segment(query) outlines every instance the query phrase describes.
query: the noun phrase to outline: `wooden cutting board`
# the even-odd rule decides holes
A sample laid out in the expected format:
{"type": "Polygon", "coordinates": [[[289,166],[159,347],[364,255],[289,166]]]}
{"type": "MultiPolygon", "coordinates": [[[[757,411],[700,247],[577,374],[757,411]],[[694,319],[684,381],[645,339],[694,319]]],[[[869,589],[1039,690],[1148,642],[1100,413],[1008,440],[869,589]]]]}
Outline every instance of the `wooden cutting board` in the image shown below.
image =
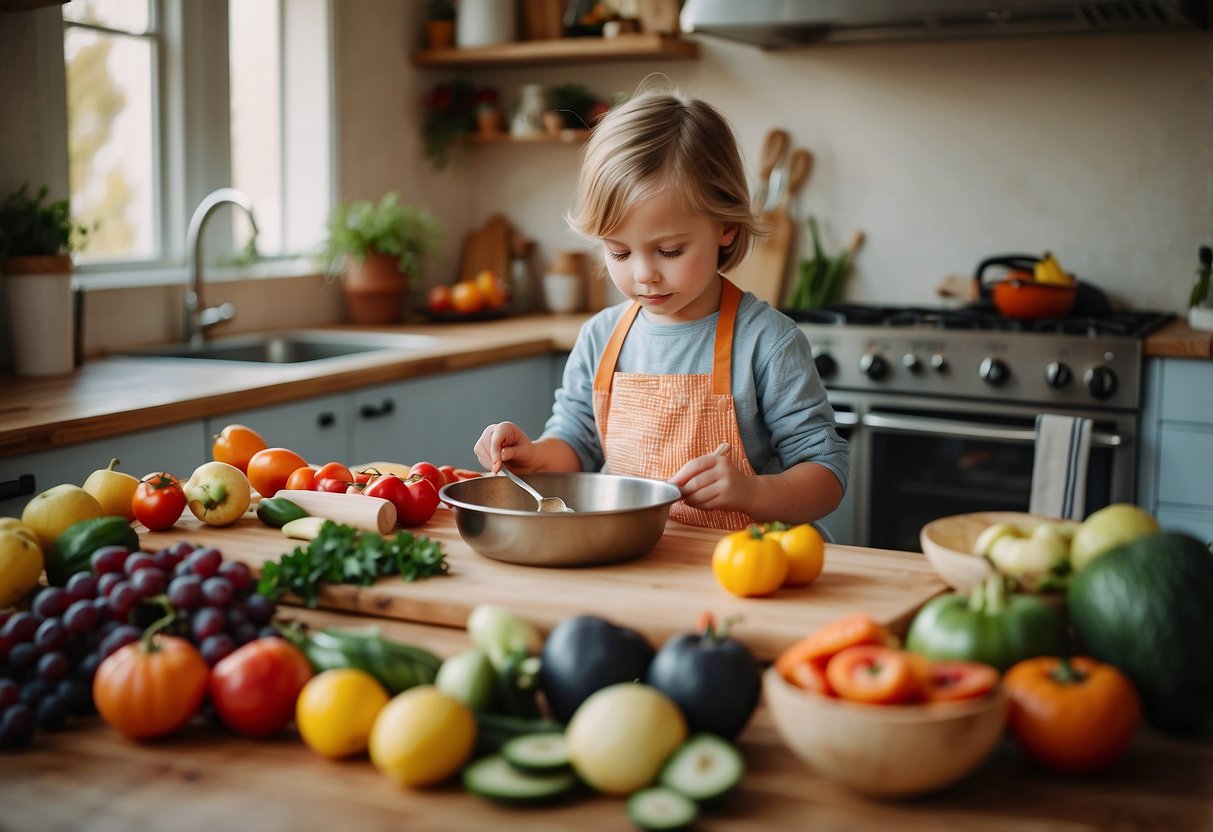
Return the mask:
{"type": "MultiPolygon", "coordinates": [[[[732,596],[716,583],[710,565],[712,551],[722,533],[671,522],[663,538],[648,554],[627,563],[589,568],[534,568],[503,563],[480,556],[461,540],[450,512],[442,508],[428,524],[415,530],[441,542],[451,569],[449,575],[410,583],[387,577],[370,587],[331,585],[320,594],[320,607],[430,624],[463,628],[471,608],[488,601],[510,607],[545,632],[566,617],[593,613],[641,631],[656,648],[674,634],[693,630],[701,611],[714,611],[719,622],[729,616],[741,617],[731,631],[763,660],[769,660],[806,633],[843,614],[861,610],[902,633],[919,606],[947,588],[921,554],[828,545],[823,574],[808,587],[786,588],[766,599],[743,599],[732,596]]],[[[142,547],[151,550],[182,540],[218,547],[226,558],[243,561],[257,573],[267,560],[276,560],[302,542],[289,540],[250,515],[225,528],[205,527],[187,513],[172,530],[141,534],[142,547]]]]}
{"type": "Polygon", "coordinates": [[[482,271],[491,271],[504,281],[508,281],[509,270],[511,230],[508,220],[502,214],[493,214],[486,221],[485,225],[468,233],[463,248],[459,276],[459,280],[472,280],[482,271]]]}
{"type": "Polygon", "coordinates": [[[743,290],[748,290],[774,307],[779,308],[783,300],[786,277],[794,239],[794,224],[788,209],[789,202],[806,180],[812,165],[812,155],[806,150],[798,148],[789,155],[787,167],[783,174],[775,207],[763,216],[763,223],[769,228],[769,235],[758,239],[752,251],[731,274],[730,278],[743,290]]]}

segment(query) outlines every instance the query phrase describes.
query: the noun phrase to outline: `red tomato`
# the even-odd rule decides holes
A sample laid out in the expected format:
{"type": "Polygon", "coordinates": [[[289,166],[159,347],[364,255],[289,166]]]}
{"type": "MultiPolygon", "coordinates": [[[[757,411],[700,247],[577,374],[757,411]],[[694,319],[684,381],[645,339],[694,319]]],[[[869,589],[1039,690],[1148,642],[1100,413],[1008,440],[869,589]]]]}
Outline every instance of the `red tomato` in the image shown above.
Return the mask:
{"type": "Polygon", "coordinates": [[[455,473],[458,479],[462,480],[479,478],[484,475],[481,472],[462,468],[456,468],[455,473]]]}
{"type": "Polygon", "coordinates": [[[1000,678],[998,670],[992,666],[980,662],[952,660],[931,662],[929,668],[929,677],[928,698],[935,701],[943,701],[976,698],[984,695],[994,689],[1000,678]]]}
{"type": "Polygon", "coordinates": [[[299,468],[307,465],[306,460],[293,451],[283,448],[270,448],[256,452],[249,462],[247,474],[251,486],[263,497],[271,497],[285,486],[292,473],[299,468]]]}
{"type": "Polygon", "coordinates": [[[137,520],[152,531],[160,531],[172,527],[180,517],[187,503],[180,481],[169,473],[155,472],[145,476],[137,487],[132,498],[132,510],[137,520]]]}
{"type": "Polygon", "coordinates": [[[831,687],[840,696],[849,700],[873,704],[894,704],[907,702],[918,694],[919,682],[912,662],[904,651],[877,645],[858,645],[845,648],[830,658],[826,666],[826,677],[831,687]]]}
{"type": "Polygon", "coordinates": [[[198,710],[206,694],[209,669],[198,651],[186,639],[156,634],[148,643],[142,640],[123,646],[101,662],[94,677],[92,691],[97,710],[105,722],[129,738],[140,739],[162,736],[183,727],[198,710]]]}
{"type": "Polygon", "coordinates": [[[397,524],[402,525],[420,525],[432,518],[439,502],[437,492],[429,480],[419,477],[411,477],[407,482],[392,474],[385,474],[373,481],[364,491],[365,495],[378,497],[389,500],[397,508],[397,524]]]}
{"type": "Polygon", "coordinates": [[[232,465],[247,473],[248,462],[254,454],[268,446],[263,437],[253,429],[239,424],[229,424],[217,435],[213,437],[212,458],[232,465]]]}
{"type": "Polygon", "coordinates": [[[316,490],[321,492],[342,493],[346,493],[352,483],[335,478],[316,479],[316,490]]]}
{"type": "Polygon", "coordinates": [[[229,727],[243,735],[256,738],[270,736],[283,730],[293,718],[298,695],[313,673],[310,663],[301,651],[282,638],[266,637],[245,644],[218,662],[211,671],[210,695],[220,719],[229,727]]]}
{"type": "Polygon", "coordinates": [[[321,466],[316,472],[315,476],[317,483],[325,479],[336,479],[348,484],[354,481],[354,476],[348,467],[338,462],[330,462],[321,466]]]}
{"type": "Polygon", "coordinates": [[[443,465],[438,467],[444,479],[444,484],[449,484],[458,481],[458,477],[456,473],[456,469],[450,465],[443,465]]]}
{"type": "Polygon", "coordinates": [[[451,286],[440,284],[431,288],[428,294],[427,301],[428,308],[433,312],[442,313],[449,312],[454,309],[452,298],[451,286]]]}
{"type": "Polygon", "coordinates": [[[439,468],[431,463],[423,461],[412,465],[409,470],[409,477],[421,477],[427,480],[433,485],[436,492],[440,490],[446,483],[445,478],[439,468]]]}
{"type": "Polygon", "coordinates": [[[289,476],[284,487],[287,490],[316,490],[316,470],[306,465],[298,468],[289,476]]]}
{"type": "Polygon", "coordinates": [[[353,483],[366,484],[380,475],[380,472],[375,469],[371,468],[369,469],[364,469],[353,473],[353,483]]]}

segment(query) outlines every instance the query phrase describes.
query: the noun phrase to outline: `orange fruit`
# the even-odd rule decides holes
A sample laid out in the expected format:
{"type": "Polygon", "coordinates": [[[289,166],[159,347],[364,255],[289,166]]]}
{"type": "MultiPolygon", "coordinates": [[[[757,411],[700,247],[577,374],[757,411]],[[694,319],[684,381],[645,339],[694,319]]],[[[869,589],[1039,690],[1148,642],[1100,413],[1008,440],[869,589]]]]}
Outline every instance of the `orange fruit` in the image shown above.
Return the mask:
{"type": "Polygon", "coordinates": [[[263,497],[271,497],[278,491],[283,489],[291,476],[297,469],[307,466],[307,461],[295,452],[284,448],[268,448],[256,452],[248,462],[247,475],[251,486],[263,497]]]}
{"type": "Polygon", "coordinates": [[[229,424],[223,428],[221,432],[213,437],[212,458],[216,461],[224,462],[234,466],[246,473],[249,461],[255,453],[268,447],[268,443],[258,432],[251,428],[240,424],[229,424]]]}
{"type": "Polygon", "coordinates": [[[464,314],[473,314],[480,311],[485,305],[485,296],[475,281],[465,280],[455,284],[451,291],[451,298],[455,311],[464,314]]]}
{"type": "Polygon", "coordinates": [[[485,270],[478,273],[474,282],[484,298],[485,305],[492,310],[504,305],[506,301],[506,295],[505,286],[493,271],[485,270]]]}

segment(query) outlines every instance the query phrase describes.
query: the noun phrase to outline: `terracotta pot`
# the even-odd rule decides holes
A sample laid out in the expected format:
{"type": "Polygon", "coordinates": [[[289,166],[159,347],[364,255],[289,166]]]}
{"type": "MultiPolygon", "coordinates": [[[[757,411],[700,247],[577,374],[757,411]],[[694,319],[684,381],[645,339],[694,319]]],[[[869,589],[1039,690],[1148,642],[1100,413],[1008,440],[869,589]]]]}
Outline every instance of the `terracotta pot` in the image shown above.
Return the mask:
{"type": "Polygon", "coordinates": [[[426,21],[425,28],[426,40],[429,48],[436,49],[452,48],[454,44],[455,25],[453,20],[438,19],[426,21]]]}
{"type": "Polygon", "coordinates": [[[505,131],[505,121],[504,114],[498,109],[495,108],[491,109],[483,109],[477,112],[477,119],[478,133],[483,136],[492,136],[503,135],[505,131]]]}
{"type": "Polygon", "coordinates": [[[347,263],[342,282],[342,289],[346,299],[350,321],[361,324],[384,324],[397,322],[401,319],[405,297],[409,294],[410,282],[408,276],[400,272],[396,257],[389,255],[371,254],[361,261],[351,258],[347,263]]]}

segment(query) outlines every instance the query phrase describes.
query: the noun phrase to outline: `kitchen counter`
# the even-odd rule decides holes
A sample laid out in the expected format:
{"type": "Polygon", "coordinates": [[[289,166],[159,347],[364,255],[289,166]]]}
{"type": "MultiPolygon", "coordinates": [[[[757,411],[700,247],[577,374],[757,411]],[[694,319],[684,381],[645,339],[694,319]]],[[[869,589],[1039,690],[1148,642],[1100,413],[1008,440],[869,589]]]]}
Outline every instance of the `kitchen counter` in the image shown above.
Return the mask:
{"type": "Polygon", "coordinates": [[[1150,358],[1183,358],[1213,360],[1213,332],[1195,330],[1181,317],[1169,322],[1147,338],[1145,344],[1145,355],[1150,358]]]}
{"type": "MultiPolygon", "coordinates": [[[[622,800],[598,796],[550,808],[512,809],[491,805],[450,784],[423,791],[403,791],[382,778],[365,757],[335,763],[315,756],[292,733],[254,742],[202,724],[165,740],[140,744],[127,741],[94,719],[56,734],[39,734],[30,750],[0,755],[0,800],[3,829],[159,830],[257,829],[330,832],[335,829],[384,830],[413,829],[437,832],[510,827],[528,830],[629,830],[622,800]]],[[[784,747],[762,707],[738,740],[749,769],[738,790],[721,808],[704,812],[697,828],[746,832],[799,829],[910,832],[947,829],[976,829],[1021,832],[1049,829],[1079,832],[1116,829],[1171,830],[1208,829],[1213,821],[1213,742],[1177,741],[1141,729],[1125,760],[1101,776],[1070,778],[1046,773],[1031,766],[1007,739],[971,777],[940,793],[899,801],[879,801],[856,795],[820,777],[784,747]]],[[[462,631],[396,622],[380,622],[385,635],[449,655],[467,646],[462,631]]],[[[365,620],[312,612],[299,615],[314,623],[358,626],[365,620]]]]}

